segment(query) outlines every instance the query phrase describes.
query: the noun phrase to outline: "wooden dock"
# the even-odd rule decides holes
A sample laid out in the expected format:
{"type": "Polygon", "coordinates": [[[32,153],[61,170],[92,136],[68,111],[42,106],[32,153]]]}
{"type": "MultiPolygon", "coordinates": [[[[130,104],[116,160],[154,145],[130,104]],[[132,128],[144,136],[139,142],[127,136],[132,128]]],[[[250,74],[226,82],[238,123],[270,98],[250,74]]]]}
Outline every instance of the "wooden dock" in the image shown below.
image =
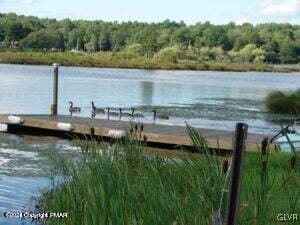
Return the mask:
{"type": "MultiPolygon", "coordinates": [[[[91,135],[91,127],[93,131],[94,136],[106,138],[115,138],[114,134],[123,133],[129,130],[133,125],[133,123],[122,121],[77,117],[73,116],[55,115],[16,115],[24,120],[22,123],[17,125],[10,122],[8,118],[9,115],[0,115],[0,123],[8,124],[8,133],[10,130],[10,126],[14,130],[21,129],[29,131],[32,130],[38,131],[36,133],[42,132],[48,134],[53,134],[66,133],[66,132],[58,128],[58,124],[64,123],[65,124],[72,124],[72,130],[67,133],[87,135],[91,135]]],[[[142,140],[148,143],[158,146],[170,148],[174,148],[180,146],[192,146],[192,144],[185,127],[181,126],[176,126],[152,124],[143,124],[142,140]]],[[[209,143],[209,147],[213,149],[232,150],[233,146],[234,132],[228,131],[209,129],[199,128],[198,130],[209,143]]],[[[261,142],[265,135],[248,133],[246,148],[247,151],[257,151],[260,147],[261,142]]]]}

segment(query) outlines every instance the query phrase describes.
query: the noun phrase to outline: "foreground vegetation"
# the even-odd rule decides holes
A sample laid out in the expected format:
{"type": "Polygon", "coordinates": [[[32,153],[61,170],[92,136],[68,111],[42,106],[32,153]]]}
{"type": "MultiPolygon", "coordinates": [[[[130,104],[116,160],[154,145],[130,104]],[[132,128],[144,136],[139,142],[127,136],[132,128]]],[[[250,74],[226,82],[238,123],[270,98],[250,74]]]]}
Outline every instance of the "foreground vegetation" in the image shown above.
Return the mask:
{"type": "MultiPolygon", "coordinates": [[[[69,163],[66,159],[53,155],[57,166],[55,175],[64,175],[64,184],[54,184],[53,189],[45,194],[40,204],[44,210],[53,212],[57,211],[68,212],[68,218],[62,219],[51,219],[49,224],[95,224],[99,225],[103,224],[141,224],[145,225],[156,224],[174,225],[178,224],[197,225],[216,224],[221,225],[224,218],[226,211],[229,186],[228,181],[230,171],[226,169],[228,165],[215,156],[210,154],[207,149],[205,140],[193,128],[187,128],[197,150],[203,154],[202,159],[193,155],[176,160],[144,155],[144,147],[138,142],[130,139],[124,143],[115,145],[107,151],[101,150],[101,146],[95,142],[81,142],[82,158],[76,159],[77,163],[69,163]]],[[[257,153],[248,153],[245,158],[239,217],[239,224],[248,225],[267,225],[282,224],[277,219],[277,213],[298,213],[300,209],[300,176],[300,170],[296,160],[300,160],[295,155],[275,153],[264,157],[257,153]]],[[[297,224],[297,221],[291,222],[285,224],[297,224]]]]}
{"type": "Polygon", "coordinates": [[[263,64],[228,63],[208,62],[202,62],[184,61],[174,62],[157,59],[148,58],[144,56],[134,57],[129,56],[123,53],[105,52],[100,52],[92,54],[59,53],[24,52],[6,51],[0,53],[0,63],[17,64],[44,65],[50,65],[54,62],[58,62],[62,65],[67,66],[96,67],[115,68],[126,68],[149,69],[185,70],[200,70],[223,71],[234,71],[238,72],[249,71],[272,72],[295,72],[300,71],[300,67],[295,66],[285,67],[274,67],[269,65],[263,64]]]}
{"type": "Polygon", "coordinates": [[[291,114],[298,115],[300,114],[300,89],[290,93],[285,93],[281,91],[276,91],[272,92],[267,96],[266,101],[266,106],[269,111],[273,113],[291,114]]]}
{"type": "Polygon", "coordinates": [[[249,23],[238,25],[231,23],[224,25],[213,25],[208,22],[191,25],[187,25],[183,22],[179,23],[167,20],[160,23],[122,22],[87,21],[83,20],[73,21],[69,19],[62,20],[50,19],[41,19],[31,16],[21,16],[12,13],[8,14],[0,14],[0,48],[16,48],[20,50],[30,50],[46,52],[53,51],[80,51],[92,53],[105,51],[121,52],[134,58],[143,57],[171,62],[175,62],[183,60],[204,62],[208,61],[232,63],[247,63],[296,64],[300,62],[300,25],[282,24],[271,23],[267,24],[253,25],[249,23]]]}

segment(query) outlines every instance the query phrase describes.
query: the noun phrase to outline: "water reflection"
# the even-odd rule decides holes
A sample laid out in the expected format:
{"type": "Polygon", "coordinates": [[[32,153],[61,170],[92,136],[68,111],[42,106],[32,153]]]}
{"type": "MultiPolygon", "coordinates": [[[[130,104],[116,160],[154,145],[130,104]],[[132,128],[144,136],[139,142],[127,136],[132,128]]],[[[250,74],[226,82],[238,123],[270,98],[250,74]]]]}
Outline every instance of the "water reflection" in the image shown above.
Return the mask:
{"type": "Polygon", "coordinates": [[[142,83],[141,81],[141,88],[140,95],[142,96],[142,100],[141,105],[151,105],[153,104],[154,88],[154,83],[152,82],[147,81],[143,81],[142,83]]]}

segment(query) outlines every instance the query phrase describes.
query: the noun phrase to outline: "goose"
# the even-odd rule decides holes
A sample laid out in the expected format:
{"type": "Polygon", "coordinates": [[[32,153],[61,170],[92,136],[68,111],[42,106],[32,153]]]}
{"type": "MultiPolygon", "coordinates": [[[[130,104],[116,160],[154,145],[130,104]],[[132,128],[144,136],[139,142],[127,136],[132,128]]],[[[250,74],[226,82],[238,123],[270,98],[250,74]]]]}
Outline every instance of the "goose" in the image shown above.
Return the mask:
{"type": "Polygon", "coordinates": [[[124,112],[126,113],[122,112],[122,110],[123,109],[119,108],[120,116],[125,116],[130,117],[133,115],[130,113],[124,112]]]}
{"type": "Polygon", "coordinates": [[[92,112],[95,114],[99,113],[103,113],[104,114],[105,113],[105,109],[99,108],[96,107],[93,101],[91,101],[92,107],[92,112]]]}
{"type": "Polygon", "coordinates": [[[108,106],[107,110],[107,114],[110,116],[119,116],[119,113],[115,112],[110,112],[110,108],[108,106]]]}
{"type": "Polygon", "coordinates": [[[72,115],[73,112],[80,112],[81,110],[81,108],[79,107],[73,107],[73,102],[71,101],[69,101],[70,107],[69,106],[69,111],[72,115]]]}
{"type": "Polygon", "coordinates": [[[137,118],[141,118],[145,116],[143,115],[138,113],[134,114],[135,109],[133,108],[131,108],[132,110],[131,116],[137,118]]]}
{"type": "Polygon", "coordinates": [[[154,121],[156,119],[169,120],[169,116],[161,115],[157,115],[156,109],[155,108],[152,112],[154,113],[154,121]]]}

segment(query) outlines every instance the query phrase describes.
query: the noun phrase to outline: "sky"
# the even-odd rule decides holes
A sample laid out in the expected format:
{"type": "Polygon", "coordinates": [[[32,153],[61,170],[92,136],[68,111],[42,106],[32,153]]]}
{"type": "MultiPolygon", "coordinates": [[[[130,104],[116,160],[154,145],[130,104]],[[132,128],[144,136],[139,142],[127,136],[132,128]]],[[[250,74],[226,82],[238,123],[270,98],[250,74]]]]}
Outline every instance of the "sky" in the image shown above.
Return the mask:
{"type": "Polygon", "coordinates": [[[128,21],[159,22],[168,19],[176,21],[183,21],[188,24],[193,24],[208,21],[214,24],[225,24],[231,21],[240,24],[247,22],[255,24],[270,22],[288,22],[294,24],[300,24],[300,0],[146,0],[67,0],[0,0],[0,12],[3,13],[13,12],[22,15],[30,15],[37,16],[41,18],[53,18],[62,19],[66,18],[79,19],[113,21],[128,21]]]}

